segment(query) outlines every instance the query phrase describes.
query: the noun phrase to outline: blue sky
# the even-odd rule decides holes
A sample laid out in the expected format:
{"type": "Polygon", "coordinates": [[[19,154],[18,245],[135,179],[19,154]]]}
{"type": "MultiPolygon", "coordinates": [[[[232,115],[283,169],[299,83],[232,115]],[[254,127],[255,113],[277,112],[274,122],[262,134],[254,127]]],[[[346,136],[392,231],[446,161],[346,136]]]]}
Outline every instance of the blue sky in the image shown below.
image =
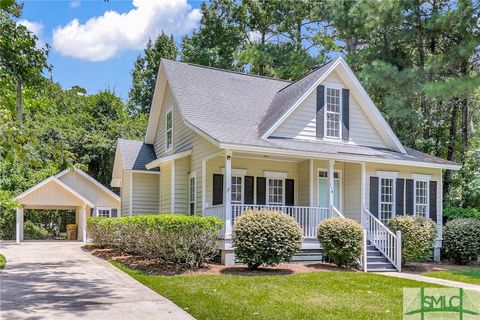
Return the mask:
{"type": "Polygon", "coordinates": [[[105,2],[101,0],[39,1],[30,0],[24,2],[24,13],[21,21],[45,43],[51,46],[49,61],[54,67],[51,76],[65,88],[78,85],[87,89],[90,94],[106,88],[115,90],[125,101],[128,96],[128,92],[131,81],[130,73],[135,59],[141,52],[148,37],[154,37],[163,30],[174,35],[178,44],[183,35],[190,33],[198,24],[200,17],[199,8],[201,1],[173,0],[144,0],[118,1],[112,0],[105,2]]]}

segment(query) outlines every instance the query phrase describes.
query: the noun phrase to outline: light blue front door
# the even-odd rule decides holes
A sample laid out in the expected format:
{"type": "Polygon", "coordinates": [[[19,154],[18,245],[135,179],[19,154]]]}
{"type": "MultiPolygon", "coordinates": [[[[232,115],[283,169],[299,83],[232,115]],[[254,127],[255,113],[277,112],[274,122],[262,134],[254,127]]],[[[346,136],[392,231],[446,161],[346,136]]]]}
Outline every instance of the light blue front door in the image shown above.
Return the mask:
{"type": "MultiPolygon", "coordinates": [[[[320,207],[327,208],[328,206],[328,178],[326,177],[319,177],[318,180],[318,206],[320,207]]],[[[340,210],[340,181],[337,177],[334,180],[334,207],[340,210]]],[[[326,173],[322,174],[326,176],[326,173]]]]}

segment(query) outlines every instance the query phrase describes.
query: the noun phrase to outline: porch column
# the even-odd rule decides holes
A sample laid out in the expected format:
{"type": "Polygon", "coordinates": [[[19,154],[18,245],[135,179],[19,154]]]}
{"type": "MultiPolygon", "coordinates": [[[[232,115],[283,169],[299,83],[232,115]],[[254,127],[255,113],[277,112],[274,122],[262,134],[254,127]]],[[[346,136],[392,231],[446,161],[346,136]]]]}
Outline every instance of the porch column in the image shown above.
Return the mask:
{"type": "Polygon", "coordinates": [[[20,243],[19,242],[24,240],[24,230],[23,232],[24,224],[24,211],[23,207],[20,207],[16,209],[16,243],[20,243]]]}
{"type": "Polygon", "coordinates": [[[80,216],[81,232],[80,234],[82,242],[87,242],[87,229],[86,222],[87,218],[86,211],[86,207],[85,205],[80,208],[80,216]]]}
{"type": "Polygon", "coordinates": [[[202,161],[201,183],[202,193],[202,215],[205,215],[206,205],[206,164],[207,160],[205,159],[203,160],[202,161]]]}
{"type": "Polygon", "coordinates": [[[366,178],[366,167],[365,163],[361,163],[361,185],[360,189],[361,193],[361,198],[360,202],[361,210],[361,220],[362,226],[366,227],[365,226],[364,216],[365,208],[365,198],[366,178]]]}
{"type": "Polygon", "coordinates": [[[225,239],[230,239],[232,234],[232,218],[231,195],[231,161],[232,153],[230,150],[226,150],[225,157],[225,181],[224,186],[225,202],[224,206],[225,210],[225,239]]]}
{"type": "Polygon", "coordinates": [[[329,160],[328,163],[328,174],[327,172],[328,178],[328,183],[329,191],[328,204],[330,216],[333,216],[334,196],[334,163],[336,163],[332,160],[329,160]]]}

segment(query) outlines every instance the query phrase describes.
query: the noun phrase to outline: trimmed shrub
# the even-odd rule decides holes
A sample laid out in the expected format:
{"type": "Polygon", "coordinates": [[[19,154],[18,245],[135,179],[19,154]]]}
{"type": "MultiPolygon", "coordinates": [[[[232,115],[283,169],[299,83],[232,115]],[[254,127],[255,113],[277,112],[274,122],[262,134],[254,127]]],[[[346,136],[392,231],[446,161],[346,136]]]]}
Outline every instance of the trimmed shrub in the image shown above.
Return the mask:
{"type": "Polygon", "coordinates": [[[323,253],[337,265],[340,266],[350,267],[356,265],[359,260],[362,253],[363,234],[363,230],[361,225],[352,219],[338,218],[323,220],[318,226],[317,235],[323,249],[323,253]]]}
{"type": "Polygon", "coordinates": [[[235,255],[239,259],[251,269],[255,269],[262,265],[269,266],[273,266],[283,262],[289,262],[295,253],[300,250],[302,241],[302,230],[296,221],[288,215],[276,211],[260,210],[246,210],[235,222],[233,236],[233,244],[235,248],[235,255]]]}
{"type": "Polygon", "coordinates": [[[474,208],[449,207],[445,207],[443,211],[443,223],[446,224],[446,223],[455,219],[462,218],[471,218],[480,219],[480,211],[474,208]]]}
{"type": "Polygon", "coordinates": [[[408,215],[404,216],[398,216],[388,221],[388,226],[394,233],[397,231],[401,231],[402,237],[402,263],[417,261],[423,261],[427,260],[431,257],[434,243],[437,235],[437,231],[436,224],[431,219],[427,219],[421,216],[413,216],[408,215]]]}
{"type": "Polygon", "coordinates": [[[27,220],[24,224],[24,235],[25,239],[36,239],[40,240],[47,239],[51,237],[51,235],[48,230],[45,229],[40,226],[36,225],[32,222],[27,220]]]}
{"type": "Polygon", "coordinates": [[[469,219],[455,219],[447,223],[444,228],[443,235],[443,245],[446,257],[458,264],[465,264],[469,262],[478,260],[480,256],[480,220],[471,218],[469,219]]]}
{"type": "Polygon", "coordinates": [[[204,261],[212,259],[218,252],[218,236],[224,222],[215,217],[209,217],[191,216],[175,214],[164,214],[162,215],[155,215],[133,216],[117,218],[109,218],[97,217],[88,219],[87,226],[89,236],[96,245],[103,247],[112,247],[148,258],[158,259],[163,263],[173,269],[181,269],[186,268],[190,269],[199,267],[204,261]]]}

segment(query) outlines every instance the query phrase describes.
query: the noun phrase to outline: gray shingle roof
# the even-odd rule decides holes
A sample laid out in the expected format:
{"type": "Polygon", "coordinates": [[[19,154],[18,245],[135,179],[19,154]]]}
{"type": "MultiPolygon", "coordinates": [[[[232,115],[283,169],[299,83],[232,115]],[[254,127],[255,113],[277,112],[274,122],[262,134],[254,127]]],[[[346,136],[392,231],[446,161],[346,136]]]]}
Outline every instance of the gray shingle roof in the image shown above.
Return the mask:
{"type": "Polygon", "coordinates": [[[316,68],[307,75],[283,88],[276,94],[269,106],[259,126],[259,134],[262,135],[284,114],[285,114],[288,110],[322,75],[324,75],[334,60],[332,60],[316,68]]]}
{"type": "Polygon", "coordinates": [[[152,145],[139,141],[132,140],[118,139],[118,146],[123,165],[123,169],[131,170],[152,171],[160,171],[159,168],[152,168],[151,170],[147,170],[145,166],[148,163],[156,159],[157,158],[154,149],[152,145]]]}
{"type": "Polygon", "coordinates": [[[371,147],[329,143],[320,141],[305,141],[293,139],[282,139],[276,138],[260,139],[261,133],[267,130],[314,82],[319,77],[326,72],[331,62],[319,67],[300,80],[293,82],[244,74],[163,59],[162,64],[165,69],[168,83],[183,115],[184,120],[220,143],[285,149],[320,153],[361,155],[376,158],[384,158],[450,165],[456,165],[455,163],[438,158],[410,149],[406,155],[399,152],[371,147]]]}

